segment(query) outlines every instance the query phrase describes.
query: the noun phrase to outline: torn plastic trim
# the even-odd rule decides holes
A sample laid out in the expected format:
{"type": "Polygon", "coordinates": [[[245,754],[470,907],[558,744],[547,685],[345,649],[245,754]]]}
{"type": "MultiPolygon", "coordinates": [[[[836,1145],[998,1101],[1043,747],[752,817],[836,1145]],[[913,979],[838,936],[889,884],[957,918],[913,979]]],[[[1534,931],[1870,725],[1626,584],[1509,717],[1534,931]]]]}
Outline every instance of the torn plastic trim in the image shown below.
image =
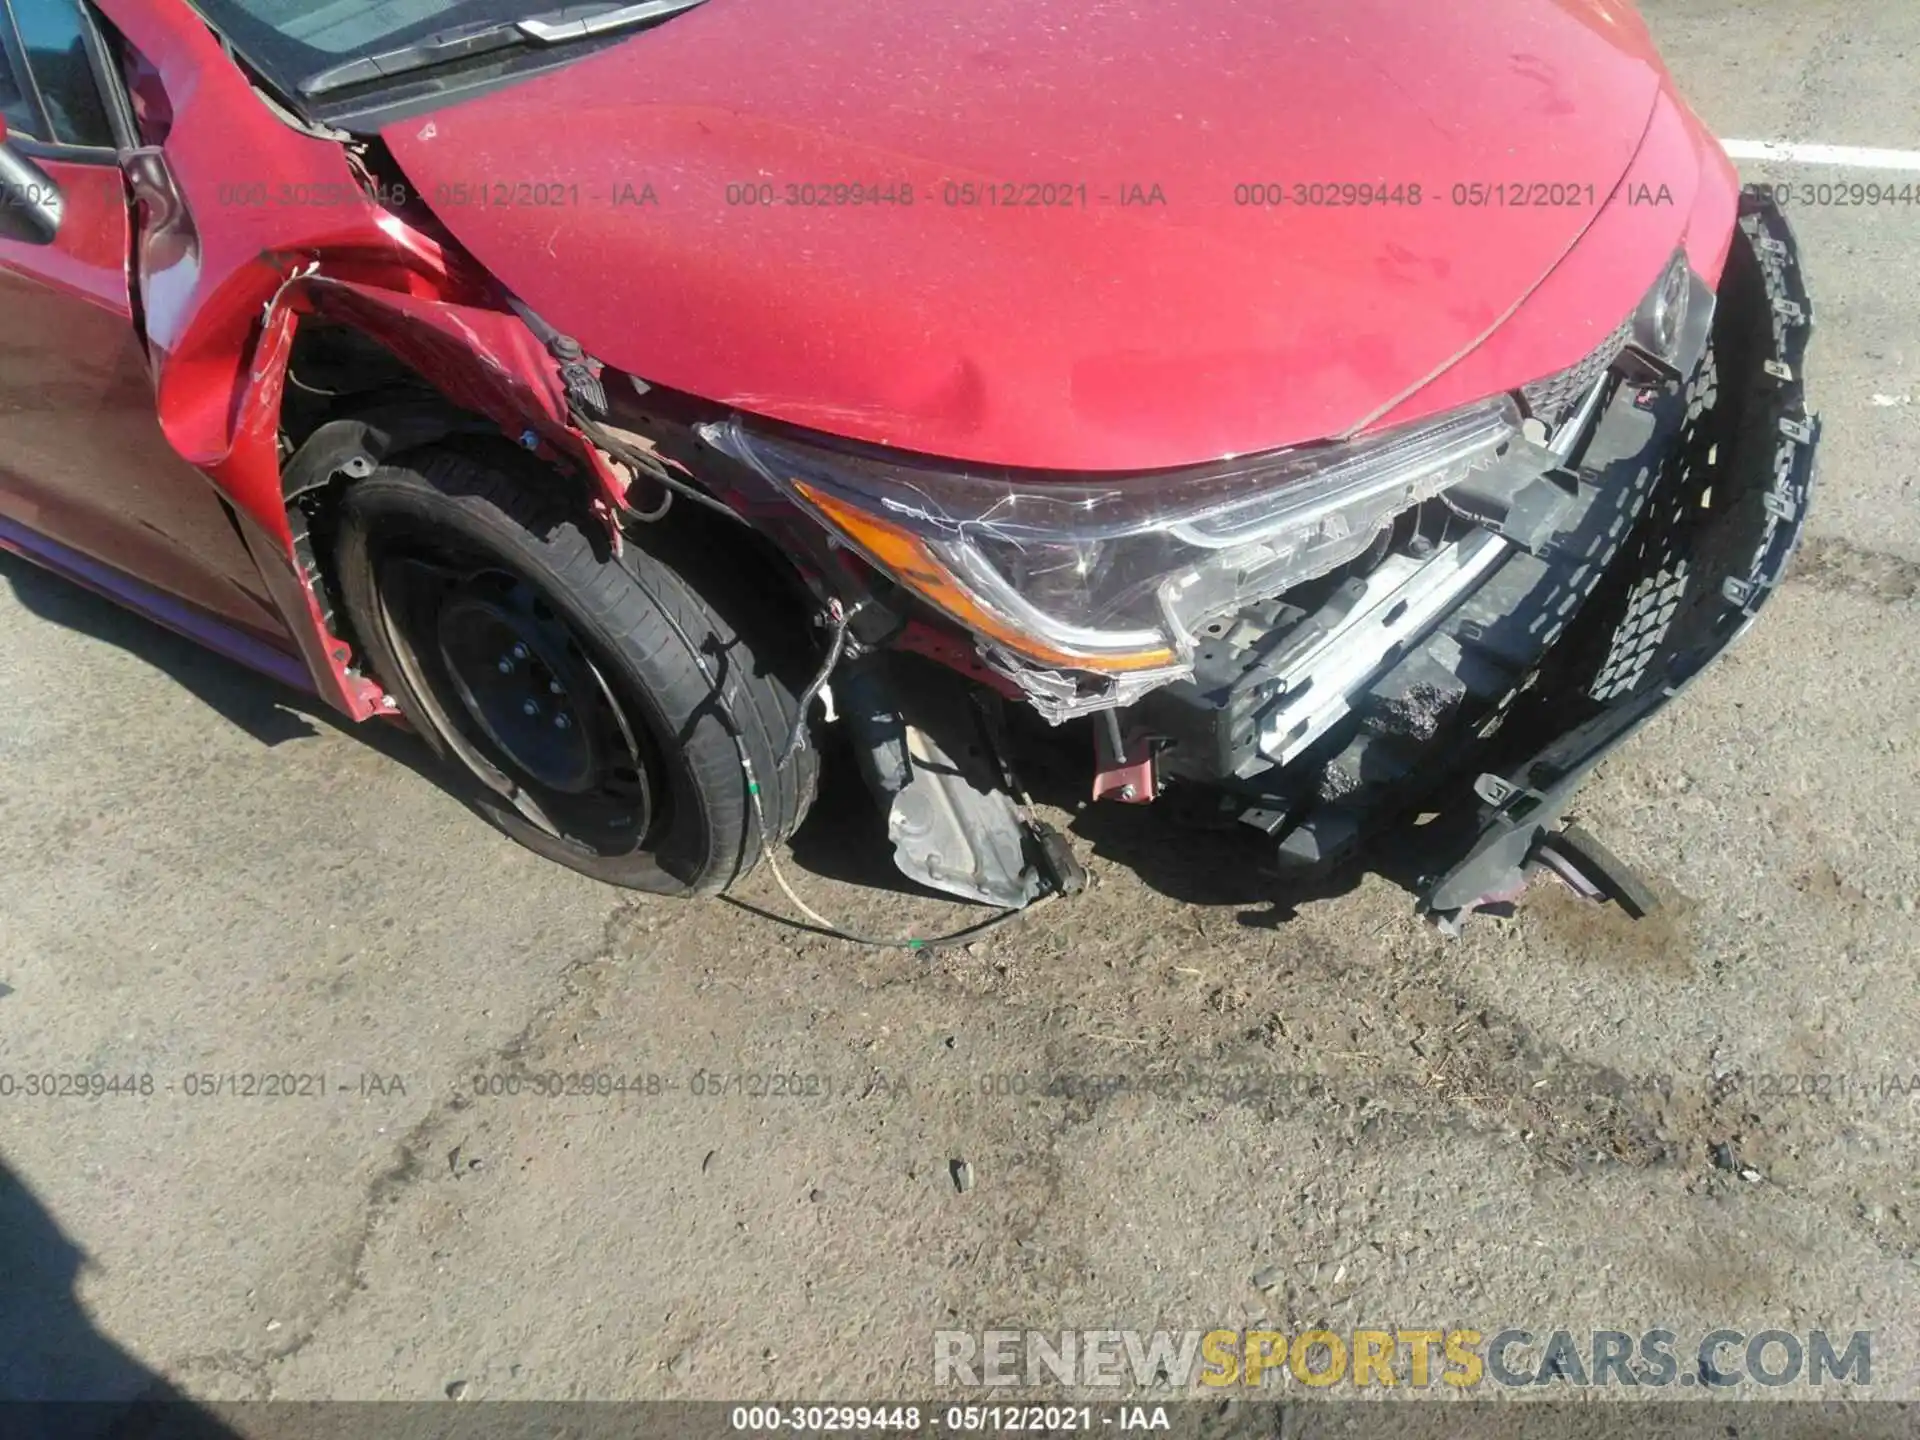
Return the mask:
{"type": "Polygon", "coordinates": [[[897,684],[893,660],[885,654],[870,654],[847,664],[839,684],[839,707],[868,786],[887,812],[887,831],[900,872],[927,887],[977,902],[1018,910],[1048,893],[1072,893],[1085,880],[1062,837],[1034,819],[1029,803],[1006,765],[1003,743],[961,678],[944,669],[897,684]]]}
{"type": "Polygon", "coordinates": [[[609,544],[617,549],[621,540],[615,514],[624,508],[631,478],[615,466],[575,420],[562,364],[517,313],[459,301],[402,293],[322,270],[289,286],[279,308],[298,303],[326,318],[359,330],[419,373],[432,377],[433,385],[452,407],[484,416],[523,448],[564,469],[582,470],[591,481],[593,509],[608,529],[609,544]],[[455,370],[445,363],[449,343],[462,349],[468,363],[455,370]]]}
{"type": "Polygon", "coordinates": [[[1039,895],[1039,875],[1025,865],[1018,813],[1010,797],[1000,791],[982,789],[968,781],[950,755],[928,731],[907,724],[901,738],[909,759],[910,781],[891,798],[886,826],[900,870],[925,885],[960,897],[1007,908],[1021,908],[1039,895]]]}
{"type": "Polygon", "coordinates": [[[1191,667],[1185,664],[1119,675],[1104,675],[1038,666],[1004,648],[976,638],[976,649],[982,661],[997,675],[1012,683],[1036,712],[1054,727],[1081,717],[1131,705],[1149,693],[1190,673],[1191,667]]]}
{"type": "Polygon", "coordinates": [[[1648,368],[1652,379],[1680,381],[1691,375],[1701,362],[1710,342],[1719,297],[1703,278],[1692,269],[1684,247],[1676,251],[1666,271],[1637,308],[1632,319],[1632,336],[1624,357],[1648,368]],[[1678,310],[1678,320],[1669,312],[1678,310]]]}
{"type": "Polygon", "coordinates": [[[1555,431],[1547,443],[1548,451],[1564,464],[1570,463],[1593,428],[1616,376],[1610,367],[1599,375],[1568,420],[1555,431]]]}
{"type": "MultiPolygon", "coordinates": [[[[431,375],[456,428],[496,428],[565,468],[577,467],[591,477],[596,502],[624,495],[625,482],[578,429],[566,422],[562,389],[523,322],[509,313],[456,299],[408,293],[348,276],[374,273],[351,256],[288,255],[262,300],[262,322],[236,389],[234,416],[224,454],[194,455],[182,441],[214,442],[216,437],[168,434],[172,443],[237,497],[271,486],[283,534],[249,535],[249,545],[315,676],[317,691],[355,720],[394,710],[394,702],[357,664],[350,645],[332,629],[328,606],[318,590],[288,499],[337,474],[368,470],[398,443],[443,423],[434,419],[399,421],[397,406],[386,419],[401,432],[383,437],[369,429],[352,435],[323,425],[296,456],[283,461],[278,454],[281,399],[300,317],[311,314],[354,328],[422,375],[431,375]],[[457,346],[469,363],[457,370],[445,364],[449,346],[457,346]]],[[[208,406],[179,410],[167,404],[169,368],[160,371],[161,418],[206,420],[208,406]]],[[[241,511],[263,526],[271,521],[243,504],[241,511]]]]}
{"type": "Polygon", "coordinates": [[[282,491],[290,503],[340,477],[355,479],[367,477],[391,455],[437,442],[455,434],[498,435],[491,422],[444,406],[415,402],[371,407],[361,412],[328,420],[316,427],[282,465],[282,491]]]}
{"type": "MultiPolygon", "coordinates": [[[[314,540],[309,510],[313,498],[337,480],[352,481],[368,477],[391,456],[459,434],[498,434],[488,421],[422,400],[372,406],[356,415],[336,417],[317,426],[280,466],[294,575],[304,594],[300,601],[317,618],[324,637],[324,659],[343,666],[342,675],[354,684],[354,708],[392,714],[398,703],[341,657],[345,647],[334,611],[334,602],[314,540]]],[[[278,577],[283,567],[262,550],[257,526],[250,519],[242,524],[242,532],[265,576],[278,577]]],[[[284,594],[278,600],[283,607],[290,603],[284,594]]]]}
{"type": "Polygon", "coordinates": [[[1482,806],[1479,834],[1463,857],[1423,891],[1421,908],[1441,916],[1454,915],[1511,886],[1594,769],[1691,684],[1744,635],[1782,579],[1803,534],[1816,481],[1820,421],[1806,408],[1803,363],[1812,329],[1812,311],[1791,230],[1775,202],[1749,190],[1741,196],[1739,228],[1755,254],[1772,341],[1752,377],[1720,375],[1722,391],[1751,381],[1758,389],[1762,413],[1748,417],[1747,432],[1772,443],[1752,460],[1769,464],[1768,484],[1761,496],[1764,519],[1743,573],[1723,576],[1719,592],[1720,611],[1707,637],[1669,660],[1665,679],[1645,691],[1617,700],[1504,774],[1482,774],[1473,786],[1482,806]]]}

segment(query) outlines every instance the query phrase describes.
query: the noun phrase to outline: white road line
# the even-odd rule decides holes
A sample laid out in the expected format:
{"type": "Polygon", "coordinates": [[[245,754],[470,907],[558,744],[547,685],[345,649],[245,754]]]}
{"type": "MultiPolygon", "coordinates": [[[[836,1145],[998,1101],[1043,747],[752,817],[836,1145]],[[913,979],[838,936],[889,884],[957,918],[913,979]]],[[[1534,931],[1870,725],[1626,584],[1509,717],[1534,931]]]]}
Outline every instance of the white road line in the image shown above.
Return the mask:
{"type": "Polygon", "coordinates": [[[1843,146],[1790,142],[1778,142],[1728,139],[1721,142],[1728,155],[1737,160],[1774,161],[1890,171],[1920,171],[1920,151],[1843,146]]]}

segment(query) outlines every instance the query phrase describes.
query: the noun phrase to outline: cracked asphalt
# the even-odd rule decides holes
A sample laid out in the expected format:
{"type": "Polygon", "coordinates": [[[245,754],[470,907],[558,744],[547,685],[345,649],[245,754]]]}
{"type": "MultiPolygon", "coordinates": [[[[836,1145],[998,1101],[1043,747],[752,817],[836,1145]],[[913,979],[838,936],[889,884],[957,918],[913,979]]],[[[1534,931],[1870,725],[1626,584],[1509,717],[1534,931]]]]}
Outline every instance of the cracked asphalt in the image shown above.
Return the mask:
{"type": "MultiPolygon", "coordinates": [[[[1735,652],[1600,773],[1580,814],[1664,894],[1664,913],[1639,927],[1545,887],[1451,943],[1414,919],[1407,895],[1379,876],[1288,915],[1271,905],[1249,851],[1176,837],[1130,811],[1075,819],[1092,892],[932,960],[809,936],[725,902],[663,903],[601,888],[512,847],[413,769],[410,742],[340,729],[289,695],[11,558],[0,573],[0,1070],[152,1075],[155,1093],[0,1101],[0,1396],[134,1397],[163,1382],[204,1398],[591,1398],[926,1395],[935,1329],[1354,1325],[1875,1331],[1875,1395],[1915,1395],[1920,1321],[1920,1099],[1861,1087],[1920,1076],[1920,644],[1920,208],[1793,210],[1819,314],[1811,383],[1827,436],[1811,537],[1782,594],[1735,652]],[[558,1099],[475,1093],[514,1072],[619,1076],[620,1093],[558,1099]],[[306,1077],[275,1098],[203,1093],[247,1074],[306,1077]],[[1810,1098],[1771,1078],[1813,1074],[1850,1084],[1810,1098]]],[[[1719,135],[1916,148],[1920,9],[1818,1],[1731,5],[1659,0],[1646,8],[1680,82],[1719,135]]],[[[844,776],[796,844],[790,874],[814,904],[871,933],[950,928],[970,913],[868,885],[887,865],[844,776]]],[[[1750,180],[1870,179],[1800,166],[1752,166],[1750,180]]],[[[786,913],[764,872],[740,898],[786,913]]]]}

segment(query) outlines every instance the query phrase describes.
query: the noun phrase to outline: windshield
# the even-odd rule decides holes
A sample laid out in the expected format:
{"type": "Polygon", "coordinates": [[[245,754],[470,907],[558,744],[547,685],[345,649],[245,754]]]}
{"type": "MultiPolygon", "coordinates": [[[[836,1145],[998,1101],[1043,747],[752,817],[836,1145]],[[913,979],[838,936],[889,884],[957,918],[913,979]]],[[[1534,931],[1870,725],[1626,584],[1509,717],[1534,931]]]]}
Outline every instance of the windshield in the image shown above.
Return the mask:
{"type": "Polygon", "coordinates": [[[357,57],[383,51],[452,27],[514,20],[552,7],[553,0],[319,0],[197,0],[208,21],[289,93],[300,79],[357,57]]]}

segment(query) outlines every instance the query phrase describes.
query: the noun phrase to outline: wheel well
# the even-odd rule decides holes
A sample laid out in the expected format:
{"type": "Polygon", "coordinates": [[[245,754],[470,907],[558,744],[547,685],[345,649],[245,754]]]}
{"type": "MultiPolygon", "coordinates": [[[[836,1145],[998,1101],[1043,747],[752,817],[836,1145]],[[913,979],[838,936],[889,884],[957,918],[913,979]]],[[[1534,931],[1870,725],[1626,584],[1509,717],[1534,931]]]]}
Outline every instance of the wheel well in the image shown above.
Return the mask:
{"type": "MultiPolygon", "coordinates": [[[[505,471],[528,475],[531,459],[497,423],[455,404],[425,376],[375,338],[349,325],[308,316],[297,330],[286,368],[279,439],[283,497],[297,561],[330,632],[348,641],[359,657],[368,653],[341,606],[332,553],[339,503],[347,488],[381,464],[416,450],[454,440],[461,444],[504,447],[505,471]]],[[[792,559],[762,532],[684,503],[673,507],[664,521],[631,527],[627,539],[670,561],[700,588],[703,579],[753,613],[755,628],[779,641],[770,648],[785,668],[798,661],[805,670],[817,641],[806,622],[817,606],[792,559]]],[[[546,465],[542,471],[555,481],[547,499],[597,546],[610,545],[605,520],[594,513],[595,483],[583,469],[546,465]]]]}
{"type": "MultiPolygon", "coordinates": [[[[278,440],[283,499],[296,559],[329,631],[347,640],[362,657],[366,648],[352,632],[341,605],[332,552],[339,502],[346,489],[381,463],[456,435],[487,437],[504,446],[513,444],[495,422],[453,403],[433,382],[375,338],[350,325],[308,316],[297,329],[286,366],[278,440]]],[[[577,495],[583,515],[589,506],[582,486],[555,486],[577,495]]]]}

